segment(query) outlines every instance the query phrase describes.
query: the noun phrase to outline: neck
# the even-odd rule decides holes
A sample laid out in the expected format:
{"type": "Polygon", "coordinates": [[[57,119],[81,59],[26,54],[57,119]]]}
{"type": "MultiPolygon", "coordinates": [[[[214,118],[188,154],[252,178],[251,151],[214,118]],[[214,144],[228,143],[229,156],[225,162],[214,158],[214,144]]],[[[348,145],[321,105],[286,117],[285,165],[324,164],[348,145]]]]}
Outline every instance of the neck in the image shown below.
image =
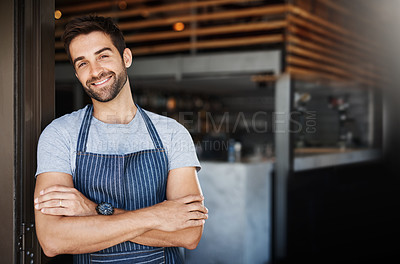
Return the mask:
{"type": "Polygon", "coordinates": [[[118,95],[112,100],[108,102],[100,102],[92,99],[93,105],[93,116],[99,120],[105,123],[116,124],[128,124],[134,117],[137,111],[137,108],[133,100],[132,94],[130,89],[129,82],[127,82],[122,89],[118,95]]]}

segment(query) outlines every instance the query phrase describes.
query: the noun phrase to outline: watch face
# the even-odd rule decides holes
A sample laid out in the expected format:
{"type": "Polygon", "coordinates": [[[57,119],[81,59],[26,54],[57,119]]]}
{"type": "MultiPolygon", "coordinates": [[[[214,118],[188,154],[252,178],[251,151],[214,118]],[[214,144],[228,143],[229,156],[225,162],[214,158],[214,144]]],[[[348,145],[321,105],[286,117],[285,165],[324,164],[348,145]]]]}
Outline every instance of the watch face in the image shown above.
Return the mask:
{"type": "Polygon", "coordinates": [[[99,204],[96,208],[96,209],[98,213],[98,214],[105,215],[112,215],[114,212],[114,207],[109,203],[108,203],[103,202],[99,204]]]}

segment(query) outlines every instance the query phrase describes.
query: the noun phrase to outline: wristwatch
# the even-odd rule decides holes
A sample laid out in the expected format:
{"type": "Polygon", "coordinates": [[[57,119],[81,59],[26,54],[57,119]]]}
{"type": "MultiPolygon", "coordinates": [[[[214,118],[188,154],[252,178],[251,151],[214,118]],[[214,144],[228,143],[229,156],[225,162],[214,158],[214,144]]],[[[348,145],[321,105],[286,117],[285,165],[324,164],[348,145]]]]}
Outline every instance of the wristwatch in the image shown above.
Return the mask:
{"type": "Polygon", "coordinates": [[[110,203],[102,202],[96,206],[96,212],[100,215],[112,215],[114,212],[114,208],[110,203]]]}

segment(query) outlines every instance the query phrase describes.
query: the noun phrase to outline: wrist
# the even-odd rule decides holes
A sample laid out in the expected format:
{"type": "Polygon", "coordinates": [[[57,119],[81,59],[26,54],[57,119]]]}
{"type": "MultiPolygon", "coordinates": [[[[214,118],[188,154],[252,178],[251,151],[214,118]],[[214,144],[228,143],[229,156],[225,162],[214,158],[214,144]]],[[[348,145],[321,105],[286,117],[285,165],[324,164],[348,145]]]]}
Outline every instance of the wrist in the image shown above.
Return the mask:
{"type": "Polygon", "coordinates": [[[84,209],[81,214],[76,215],[78,216],[93,216],[98,215],[96,211],[96,208],[97,204],[91,201],[85,203],[85,206],[82,206],[83,210],[84,209]]]}
{"type": "Polygon", "coordinates": [[[96,210],[97,204],[93,202],[92,202],[89,207],[90,209],[90,214],[91,216],[98,215],[96,210]]]}
{"type": "Polygon", "coordinates": [[[97,213],[97,214],[102,215],[113,215],[114,213],[114,206],[113,208],[112,204],[106,202],[102,202],[98,204],[95,209],[97,213]]]}

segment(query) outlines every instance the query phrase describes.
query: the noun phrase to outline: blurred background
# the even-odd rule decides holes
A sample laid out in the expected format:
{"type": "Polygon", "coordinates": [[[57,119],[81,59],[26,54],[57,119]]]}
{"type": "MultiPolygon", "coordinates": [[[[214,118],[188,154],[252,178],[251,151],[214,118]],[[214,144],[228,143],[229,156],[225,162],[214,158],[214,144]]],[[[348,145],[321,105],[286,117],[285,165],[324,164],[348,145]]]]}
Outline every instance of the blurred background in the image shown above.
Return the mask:
{"type": "MultiPolygon", "coordinates": [[[[73,17],[90,14],[112,17],[123,32],[127,44],[134,56],[133,64],[128,71],[135,102],[145,109],[176,119],[191,132],[202,167],[199,178],[210,212],[200,244],[195,250],[182,250],[187,263],[381,263],[398,256],[397,243],[389,239],[398,235],[396,208],[398,180],[398,97],[398,37],[400,1],[394,0],[167,0],[54,0],[54,33],[55,67],[54,116],[58,117],[84,107],[90,101],[76,78],[60,39],[66,23],[73,17]]],[[[70,263],[71,256],[60,256],[52,260],[42,257],[41,263],[70,263]]]]}

